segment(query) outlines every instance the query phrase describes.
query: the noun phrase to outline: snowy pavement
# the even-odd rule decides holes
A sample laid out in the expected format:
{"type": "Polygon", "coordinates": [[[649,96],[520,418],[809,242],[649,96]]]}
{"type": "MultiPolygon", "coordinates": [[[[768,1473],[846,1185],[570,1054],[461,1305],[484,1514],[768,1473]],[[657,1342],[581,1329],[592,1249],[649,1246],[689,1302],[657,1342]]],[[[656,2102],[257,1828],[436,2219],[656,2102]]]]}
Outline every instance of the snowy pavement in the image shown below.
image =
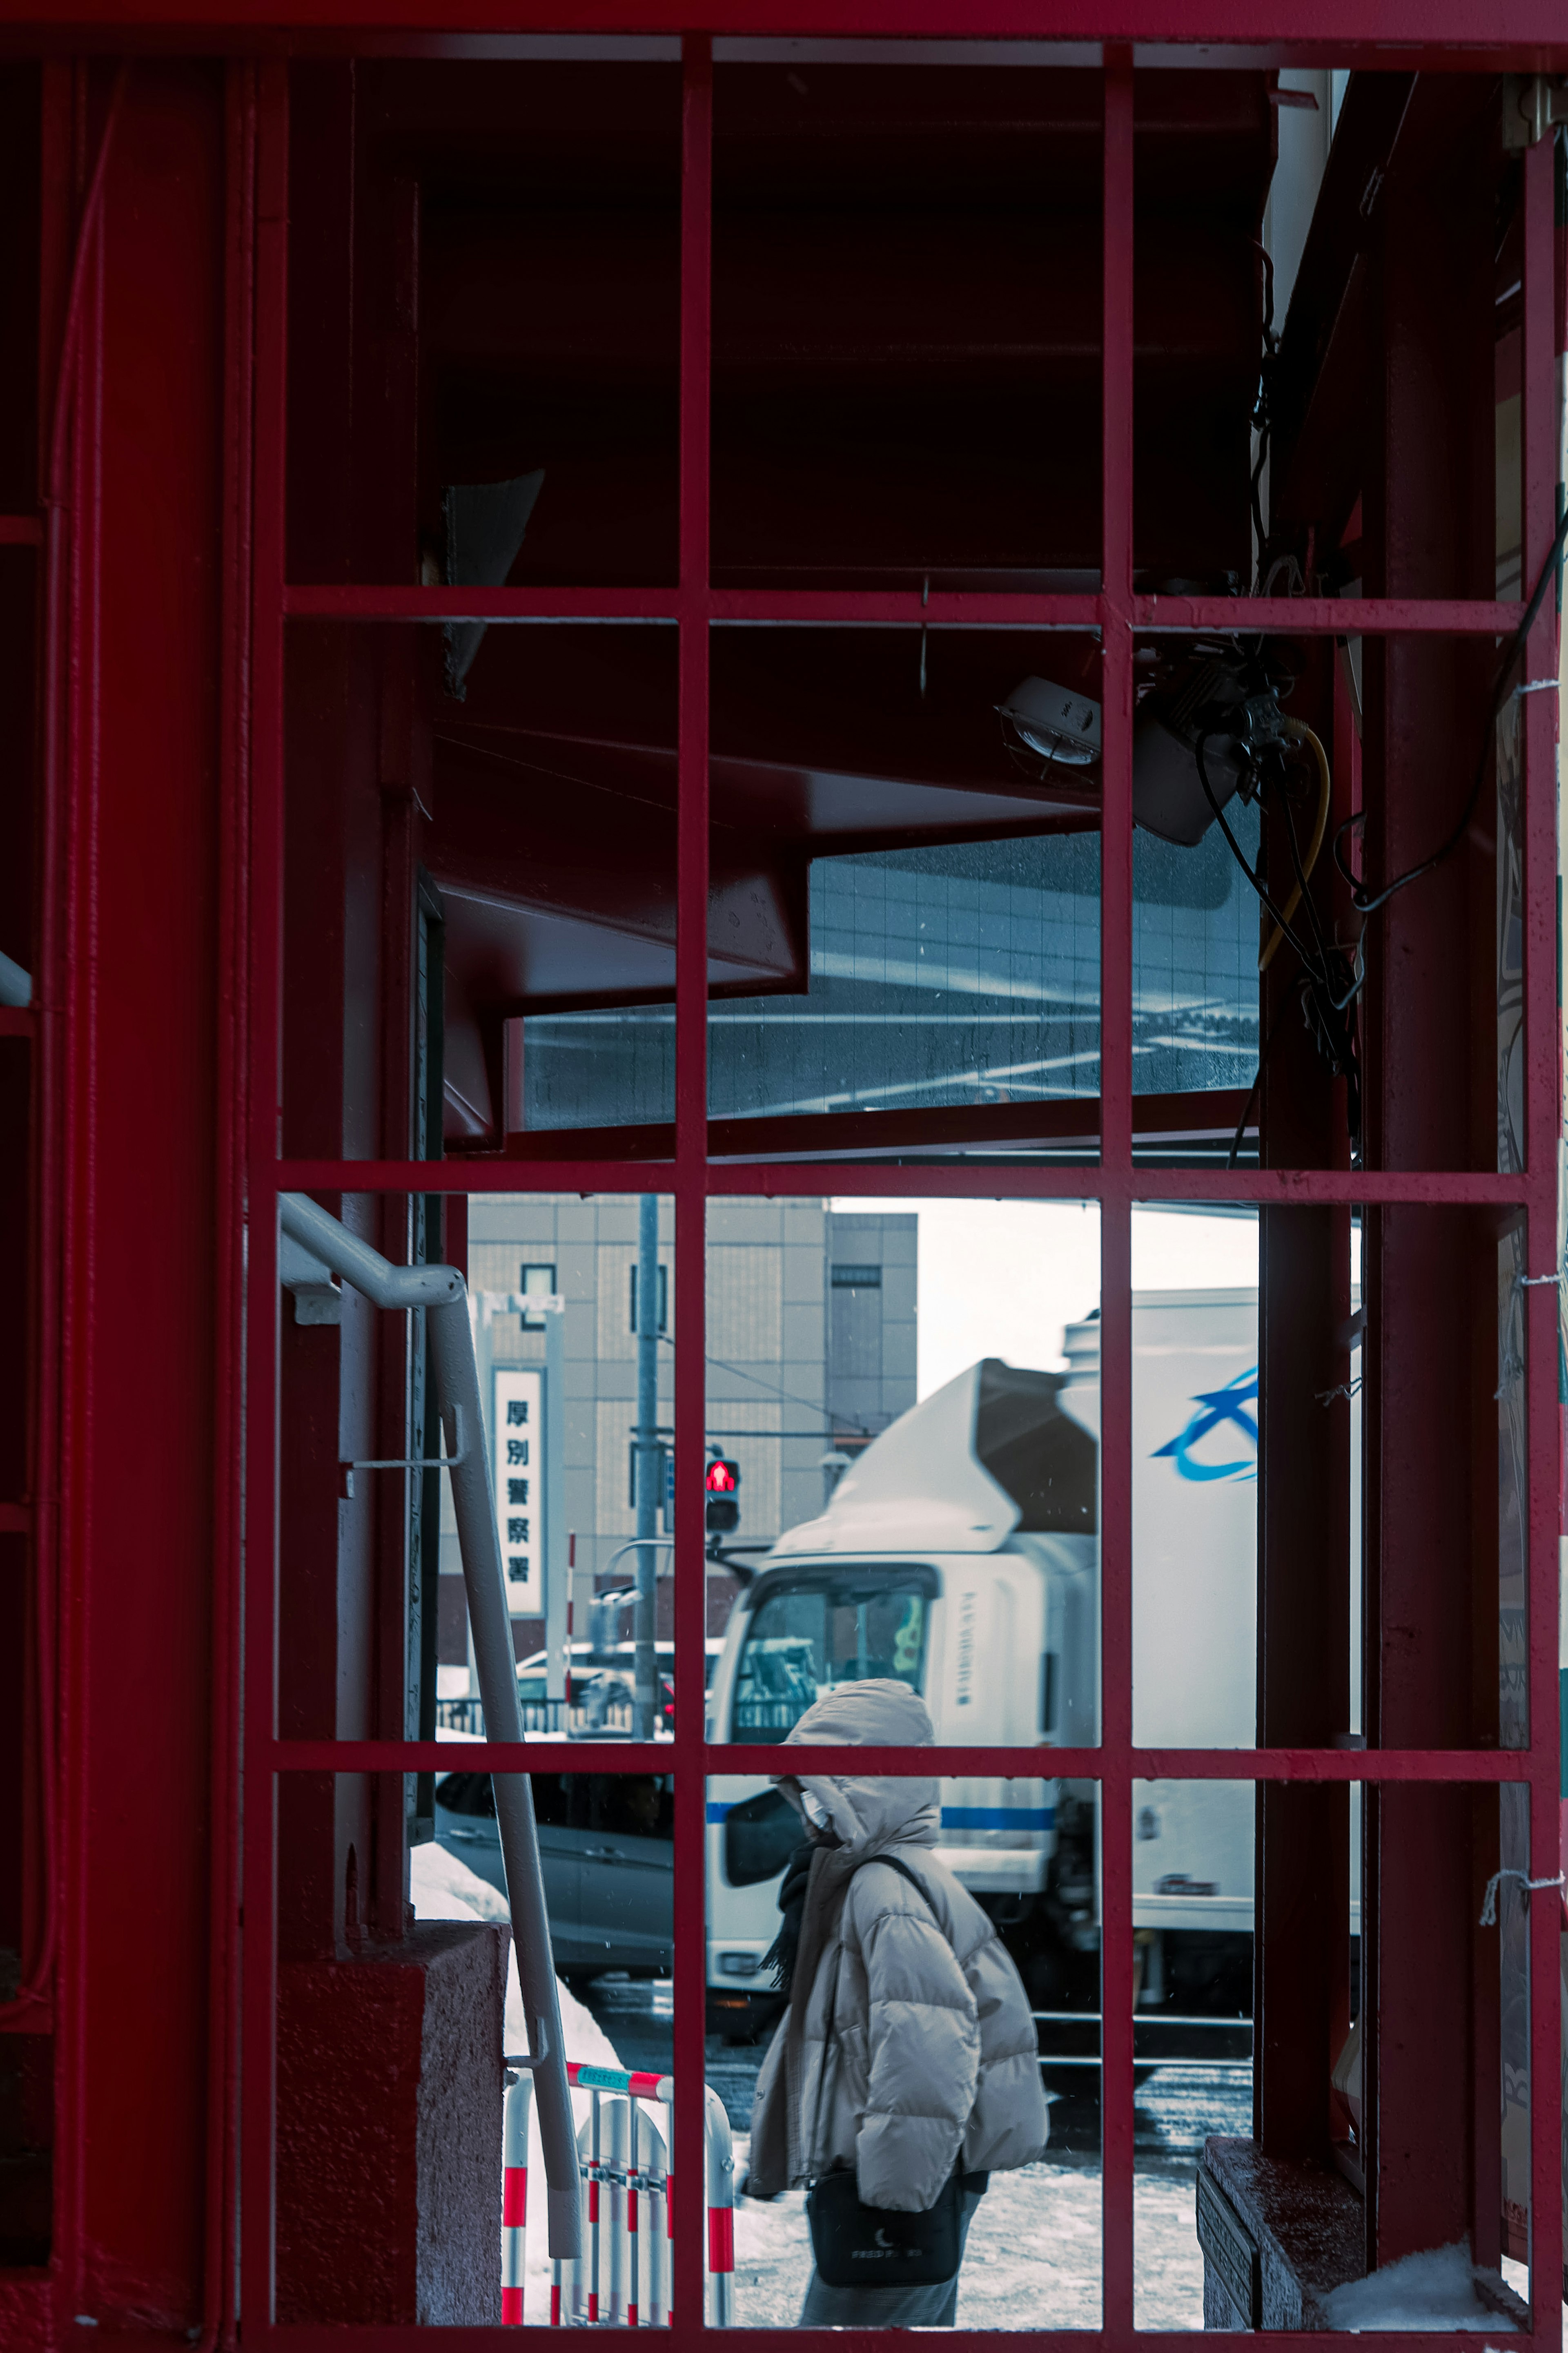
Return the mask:
{"type": "MultiPolygon", "coordinates": [[[[972,2226],[959,2294],[958,2324],[993,2328],[1098,2327],[1100,2323],[1100,2177],[1098,2166],[1066,2158],[995,2177],[972,2226]]],[[[1202,2262],[1194,2237],[1193,2168],[1184,2166],[1140,2179],[1135,2196],[1139,2278],[1138,2324],[1142,2327],[1202,2327],[1202,2262]]],[[[739,2200],[735,2230],[735,2321],[738,2326],[790,2327],[797,2322],[811,2263],[803,2192],[792,2192],[767,2205],[739,2200]]],[[[417,1917],[507,1920],[505,1899],[440,1847],[426,1843],[413,1850],[413,1894],[417,1917]]],[[[563,1984],[559,1990],[567,2058],[612,2065],[637,2063],[641,2051],[618,2052],[598,2020],[563,1984]]],[[[531,2320],[546,2317],[551,2272],[542,2227],[528,2232],[526,2308],[531,2320]]],[[[665,2023],[668,1988],[637,1988],[649,2016],[643,2025],[628,1986],[625,2024],[637,2041],[665,2023]]],[[[523,2031],[514,1958],[508,1968],[507,2048],[521,2048],[523,2031]]],[[[543,2179],[536,2116],[531,2129],[530,2172],[536,2184],[543,2179]]],[[[736,2179],[744,2179],[750,2136],[736,2134],[736,2179]]]]}
{"type": "MultiPolygon", "coordinates": [[[[1099,2168],[1044,2162],[994,2178],[973,2221],[959,2286],[956,2326],[989,2329],[1098,2328],[1101,2324],[1101,2184],[1099,2168]]],[[[1194,2228],[1194,2179],[1174,2173],[1141,2179],[1136,2185],[1137,2326],[1151,2328],[1202,2328],[1203,2263],[1194,2228]]],[[[743,2327],[791,2327],[797,2323],[811,2264],[803,2191],[764,2204],[741,2200],[735,2223],[735,2323],[743,2327]]],[[[742,2178],[748,2142],[738,2137],[737,2178],[742,2178]]]]}
{"type": "MultiPolygon", "coordinates": [[[[1040,2163],[994,2179],[973,2221],[959,2288],[957,2326],[992,2329],[1097,2328],[1101,2325],[1101,2178],[1099,2165],[1080,2146],[1092,2107],[1074,2102],[1079,2129],[1040,2163]]],[[[1134,2186],[1135,2323],[1142,2329],[1202,2329],[1203,2262],[1194,2230],[1195,2156],[1205,2131],[1243,2131],[1241,2084],[1169,2069],[1140,2088],[1137,2174],[1134,2186]]],[[[797,2190],[765,2205],[740,2198],[735,2217],[734,2323],[740,2327],[796,2326],[811,2263],[804,2195],[797,2190]]],[[[567,2058],[614,2066],[656,2065],[671,2024],[670,1988],[628,1982],[595,1988],[596,2016],[563,1984],[559,1991],[567,2058]]],[[[428,1843],[413,1850],[413,1894],[417,1917],[508,1921],[505,1899],[443,1849],[428,1843]]],[[[1475,2317],[1431,2318],[1434,2306],[1452,2293],[1451,2281],[1388,2281],[1379,2318],[1361,2325],[1474,2327],[1475,2317]],[[1390,2316],[1401,2300],[1423,2308],[1425,2318],[1390,2316]]],[[[530,2322],[548,2318],[551,2268],[542,2223],[528,2237],[526,2308],[530,2322]]],[[[748,2116],[756,2055],[722,2050],[718,2072],[731,2115],[748,2116]]],[[[505,2047],[524,2047],[515,1958],[509,1965],[505,2047]]],[[[530,2173],[543,2185],[536,2115],[530,2137],[530,2173]]],[[[745,2177],[750,2135],[735,2131],[736,2179],[745,2177]]],[[[1524,2292],[1523,2266],[1508,2263],[1509,2284],[1524,2292]]]]}

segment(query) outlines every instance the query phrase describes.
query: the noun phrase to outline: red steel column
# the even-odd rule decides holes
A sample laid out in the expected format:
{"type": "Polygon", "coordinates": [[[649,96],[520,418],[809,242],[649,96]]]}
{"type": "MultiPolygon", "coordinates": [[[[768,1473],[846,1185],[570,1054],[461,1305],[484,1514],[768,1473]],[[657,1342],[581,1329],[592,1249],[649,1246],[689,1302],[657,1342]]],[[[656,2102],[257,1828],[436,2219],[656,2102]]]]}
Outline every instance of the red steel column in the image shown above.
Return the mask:
{"type": "Polygon", "coordinates": [[[222,755],[226,106],[220,65],[140,61],[127,81],[108,166],[102,237],[87,286],[73,504],[75,691],[66,776],[71,862],[67,878],[72,1148],[67,1183],[69,1478],[77,1501],[62,1568],[71,1631],[63,1725],[70,1866],[61,1971],[70,2139],[59,2188],[69,2247],[60,2315],[185,2331],[202,2322],[206,2204],[210,1823],[214,1767],[209,1698],[216,1528],[215,1392],[221,800],[228,780],[222,755]]]}
{"type": "MultiPolygon", "coordinates": [[[[1526,1136],[1530,1204],[1527,1268],[1537,1278],[1557,1266],[1559,1147],[1563,1118],[1558,1043],[1558,696],[1538,691],[1523,698],[1525,913],[1526,1136]]],[[[1528,1531],[1531,1872],[1546,1878],[1560,1869],[1559,1556],[1562,1425],[1558,1404],[1560,1291],[1540,1282],[1527,1293],[1526,1363],[1530,1516],[1528,1531]]],[[[1524,250],[1522,322],[1523,568],[1527,592],[1540,573],[1555,523],[1557,398],[1554,319],[1553,160],[1550,137],[1527,153],[1523,168],[1524,250]]],[[[1560,1905],[1548,1894],[1533,1897],[1529,1914],[1531,2157],[1531,2303],[1537,2328],[1554,2328],[1563,2283],[1560,1905]]],[[[1550,589],[1519,671],[1525,681],[1558,674],[1552,598],[1550,589]]]]}
{"type": "MultiPolygon", "coordinates": [[[[1266,1205],[1259,1212],[1257,1741],[1264,1747],[1331,1746],[1349,1728],[1350,1538],[1349,1399],[1334,1393],[1349,1383],[1350,1216],[1339,1208],[1266,1205]]],[[[1330,2078],[1336,2053],[1332,2021],[1348,2007],[1348,1793],[1342,1788],[1262,1782],[1257,1791],[1254,2130],[1270,2158],[1324,2157],[1331,2136],[1330,2078]]],[[[1261,1164],[1273,1167],[1348,1166],[1343,1085],[1330,1085],[1299,1012],[1299,959],[1282,946],[1259,985],[1261,1033],[1271,1039],[1260,1091],[1261,1164]]],[[[1332,646],[1313,646],[1291,706],[1332,744],[1338,664],[1332,646]]],[[[1314,894],[1328,921],[1342,921],[1349,910],[1325,858],[1314,876],[1314,894]]],[[[1268,843],[1279,900],[1289,890],[1288,844],[1272,837],[1268,843]]],[[[1338,776],[1338,798],[1347,799],[1348,776],[1338,776]]]]}
{"type": "MultiPolygon", "coordinates": [[[[1496,1476],[1482,1448],[1477,1394],[1496,1387],[1495,1239],[1462,1208],[1391,1206],[1369,1217],[1365,1266],[1366,1663],[1369,1746],[1462,1746],[1496,1742],[1495,1672],[1489,1706],[1478,1709],[1472,1673],[1479,1611],[1488,1600],[1496,1643],[1496,1476]],[[1477,1547],[1489,1488],[1491,1541],[1477,1547]],[[1493,1265],[1490,1316],[1476,1310],[1493,1265]]],[[[1495,560],[1489,94],[1458,78],[1419,92],[1376,202],[1378,363],[1365,506],[1368,588],[1389,596],[1490,595],[1495,560]]],[[[1473,2103],[1472,1809],[1467,1789],[1394,1784],[1368,1795],[1363,1959],[1369,2259],[1379,2263],[1468,2236],[1473,2222],[1476,2140],[1496,2131],[1496,2106],[1479,2116],[1473,2103]]],[[[1372,916],[1366,932],[1369,1165],[1399,1170],[1495,1167],[1496,1040],[1492,852],[1476,847],[1485,818],[1455,854],[1372,916]]],[[[1490,649],[1398,638],[1367,647],[1367,872],[1386,881],[1433,851],[1462,807],[1485,736],[1490,649]]]]}
{"type": "Polygon", "coordinates": [[[275,58],[259,69],[255,431],[254,627],[249,850],[247,1161],[249,1205],[247,1281],[247,1461],[253,1467],[245,1497],[245,1801],[242,1876],[246,1926],[242,1959],[240,2213],[241,2279],[245,2312],[253,2327],[270,2325],[274,2308],[277,1937],[276,1851],[279,1788],[266,1761],[277,1727],[277,1477],[279,1303],[273,1171],[280,1144],[282,890],[283,886],[284,482],[287,338],[289,78],[286,63],[275,58]]]}

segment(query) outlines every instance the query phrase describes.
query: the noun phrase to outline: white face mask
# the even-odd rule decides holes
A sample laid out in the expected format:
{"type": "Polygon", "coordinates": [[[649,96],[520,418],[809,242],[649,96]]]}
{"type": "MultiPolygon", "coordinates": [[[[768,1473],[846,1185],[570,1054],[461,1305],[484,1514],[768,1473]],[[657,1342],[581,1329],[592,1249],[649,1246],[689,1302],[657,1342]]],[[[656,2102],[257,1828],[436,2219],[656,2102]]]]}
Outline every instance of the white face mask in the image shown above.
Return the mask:
{"type": "Polygon", "coordinates": [[[814,1792],[802,1788],[801,1793],[801,1802],[805,1820],[810,1827],[817,1831],[824,1831],[830,1827],[830,1817],[827,1810],[814,1792]]]}

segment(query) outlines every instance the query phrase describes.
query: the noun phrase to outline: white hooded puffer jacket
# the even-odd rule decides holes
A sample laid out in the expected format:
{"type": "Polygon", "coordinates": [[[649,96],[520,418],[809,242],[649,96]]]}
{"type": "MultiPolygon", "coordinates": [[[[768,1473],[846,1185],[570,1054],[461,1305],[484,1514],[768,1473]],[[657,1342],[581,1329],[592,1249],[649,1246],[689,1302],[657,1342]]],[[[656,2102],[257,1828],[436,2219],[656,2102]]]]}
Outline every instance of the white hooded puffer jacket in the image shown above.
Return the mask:
{"type": "MultiPolygon", "coordinates": [[[[813,1857],[790,2000],[759,2076],[753,2111],[750,2193],[766,2198],[841,2166],[855,2165],[864,2203],[907,2211],[929,2211],[957,2161],[967,2171],[1009,2170],[1037,2158],[1049,2130],[1034,2025],[1019,1975],[988,1917],[932,1852],[940,1825],[937,1780],[801,1775],[792,1777],[825,1806],[840,1843],[813,1857]],[[924,1891],[875,1859],[892,1853],[924,1891]]],[[[872,1680],[843,1686],[816,1702],[787,1736],[793,1745],[931,1746],[935,1736],[924,1702],[901,1682],[872,1680]]],[[[789,1779],[779,1777],[785,1794],[799,1804],[789,1779]]]]}

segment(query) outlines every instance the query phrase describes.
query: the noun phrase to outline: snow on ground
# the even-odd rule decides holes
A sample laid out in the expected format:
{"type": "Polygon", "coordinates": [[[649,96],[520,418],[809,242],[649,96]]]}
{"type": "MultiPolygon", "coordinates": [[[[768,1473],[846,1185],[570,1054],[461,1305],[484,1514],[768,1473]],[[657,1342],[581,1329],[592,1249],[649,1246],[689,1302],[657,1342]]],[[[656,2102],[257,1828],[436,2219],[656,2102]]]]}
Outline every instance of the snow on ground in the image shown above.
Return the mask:
{"type": "Polygon", "coordinates": [[[1137,2176],[1134,2184],[1134,2321],[1138,2328],[1203,2329],[1204,2261],[1195,2228],[1196,2165],[1137,2176]]]}
{"type": "MultiPolygon", "coordinates": [[[[417,1919],[428,1920],[473,1918],[510,1926],[510,1911],[505,1897],[437,1842],[428,1841],[413,1848],[411,1857],[411,1894],[417,1919]]],[[[608,2038],[584,2005],[558,1979],[557,1986],[567,2060],[618,2067],[622,2063],[608,2038]]],[[[525,2052],[527,2045],[514,1947],[510,1953],[504,2033],[507,2052],[525,2052]]]]}
{"type": "MultiPolygon", "coordinates": [[[[972,2224],[959,2289],[957,2327],[994,2329],[1098,2328],[1101,2324],[1101,2185],[1099,2168],[1045,2162],[994,2177],[972,2224]]],[[[1202,2263],[1195,2235],[1194,2180],[1184,2173],[1141,2178],[1136,2184],[1138,2327],[1202,2329],[1202,2263]]],[[[735,2325],[742,2327],[796,2326],[811,2265],[804,2192],[795,2190],[767,2204],[738,2199],[735,2227],[735,2325]]],[[[749,2137],[736,2136],[736,2179],[743,2179],[749,2154],[749,2137]]]]}
{"type": "Polygon", "coordinates": [[[1342,2330],[1404,2330],[1465,2331],[1499,2327],[1500,2316],[1478,2295],[1468,2248],[1462,2243],[1414,2253],[1336,2290],[1323,2301],[1330,2327],[1342,2330]]]}

